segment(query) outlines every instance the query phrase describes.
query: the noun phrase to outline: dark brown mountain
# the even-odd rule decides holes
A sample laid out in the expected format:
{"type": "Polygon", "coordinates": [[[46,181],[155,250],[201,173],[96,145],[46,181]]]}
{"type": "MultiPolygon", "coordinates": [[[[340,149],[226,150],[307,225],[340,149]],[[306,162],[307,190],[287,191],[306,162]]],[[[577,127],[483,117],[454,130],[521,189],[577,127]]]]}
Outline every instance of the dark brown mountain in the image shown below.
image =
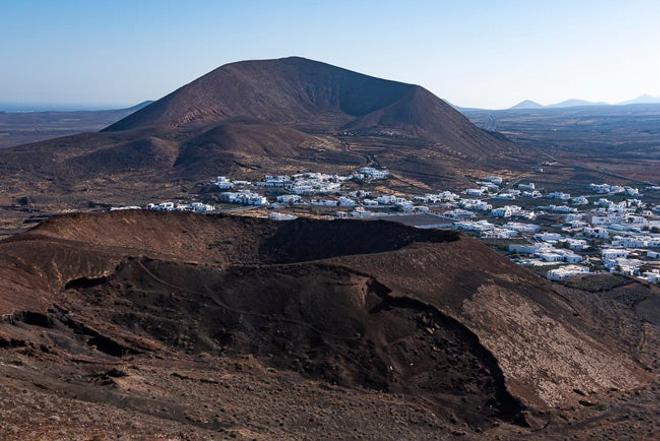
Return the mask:
{"type": "Polygon", "coordinates": [[[45,199],[65,193],[68,199],[107,202],[110,194],[115,204],[119,194],[128,195],[124,203],[132,203],[140,196],[153,196],[153,189],[174,182],[196,183],[221,174],[253,178],[272,173],[308,170],[347,173],[359,166],[374,164],[388,168],[405,182],[414,182],[422,186],[463,187],[469,182],[467,176],[505,170],[529,170],[536,158],[501,136],[478,128],[442,100],[420,86],[375,78],[319,62],[294,57],[282,59],[231,63],[215,70],[95,134],[80,134],[0,150],[0,184],[9,189],[9,196],[20,197],[38,188],[45,199]]]}
{"type": "Polygon", "coordinates": [[[253,119],[305,129],[335,133],[341,130],[369,131],[376,132],[391,131],[443,143],[465,153],[485,154],[505,147],[503,141],[473,126],[467,119],[445,102],[420,86],[376,78],[319,62],[297,57],[281,59],[237,62],[222,66],[107,128],[107,132],[152,127],[184,127],[194,125],[206,125],[236,119],[253,119]]]}

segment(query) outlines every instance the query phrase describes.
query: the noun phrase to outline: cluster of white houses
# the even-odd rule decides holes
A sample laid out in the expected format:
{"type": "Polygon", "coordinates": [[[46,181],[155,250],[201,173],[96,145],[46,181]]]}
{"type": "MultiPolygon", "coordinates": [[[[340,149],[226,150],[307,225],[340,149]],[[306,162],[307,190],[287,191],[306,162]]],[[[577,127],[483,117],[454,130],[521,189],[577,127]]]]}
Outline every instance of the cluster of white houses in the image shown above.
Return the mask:
{"type": "MultiPolygon", "coordinates": [[[[513,188],[503,188],[503,180],[492,176],[477,182],[480,187],[465,189],[463,198],[452,192],[443,192],[434,197],[430,195],[416,196],[415,200],[431,206],[431,212],[445,219],[447,223],[441,225],[469,232],[485,239],[499,239],[510,240],[508,250],[516,261],[524,265],[548,266],[547,277],[553,280],[563,280],[593,272],[605,271],[638,277],[657,284],[660,268],[660,205],[653,206],[643,201],[638,188],[604,184],[591,184],[582,195],[573,195],[560,191],[544,193],[532,182],[520,183],[513,188]],[[554,202],[541,206],[535,200],[542,198],[554,202]]],[[[655,186],[648,186],[647,191],[657,191],[655,186]]]]}
{"type": "MultiPolygon", "coordinates": [[[[169,201],[154,204],[154,203],[147,204],[146,209],[154,211],[167,211],[169,212],[174,211],[185,212],[206,213],[214,211],[215,207],[212,205],[199,202],[193,202],[188,204],[184,203],[177,203],[169,201]]],[[[119,209],[128,209],[139,208],[141,207],[119,207],[119,209]]]]}
{"type": "MultiPolygon", "coordinates": [[[[485,239],[503,240],[513,260],[524,265],[548,266],[547,277],[553,280],[563,280],[590,272],[609,271],[642,278],[657,283],[660,264],[660,205],[653,206],[637,188],[605,184],[592,184],[585,188],[584,194],[574,195],[561,191],[545,191],[533,182],[506,183],[502,177],[489,176],[476,182],[477,187],[464,190],[461,194],[450,191],[421,194],[405,194],[390,192],[379,182],[390,178],[388,170],[364,166],[348,175],[311,172],[288,175],[269,175],[258,181],[235,180],[222,176],[210,181],[220,203],[269,208],[272,220],[293,220],[301,211],[308,210],[341,218],[348,217],[364,218],[388,215],[422,213],[431,219],[425,227],[439,226],[461,230],[485,239]]],[[[214,206],[198,202],[187,204],[163,202],[147,205],[150,210],[207,212],[214,211],[214,206]]],[[[660,192],[660,187],[646,186],[645,192],[660,192]]]]}

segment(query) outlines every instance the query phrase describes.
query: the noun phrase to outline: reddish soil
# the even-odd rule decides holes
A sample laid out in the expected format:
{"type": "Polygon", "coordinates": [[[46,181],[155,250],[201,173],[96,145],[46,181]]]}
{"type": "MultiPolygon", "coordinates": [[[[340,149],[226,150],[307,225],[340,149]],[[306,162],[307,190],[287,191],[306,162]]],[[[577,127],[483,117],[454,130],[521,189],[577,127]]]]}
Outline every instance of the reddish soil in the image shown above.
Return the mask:
{"type": "Polygon", "coordinates": [[[0,389],[0,433],[7,439],[390,439],[653,439],[658,433],[657,406],[658,290],[635,282],[589,286],[555,286],[514,265],[479,242],[452,232],[420,230],[389,222],[299,220],[281,223],[247,218],[142,212],[58,216],[23,234],[0,242],[0,389]]]}

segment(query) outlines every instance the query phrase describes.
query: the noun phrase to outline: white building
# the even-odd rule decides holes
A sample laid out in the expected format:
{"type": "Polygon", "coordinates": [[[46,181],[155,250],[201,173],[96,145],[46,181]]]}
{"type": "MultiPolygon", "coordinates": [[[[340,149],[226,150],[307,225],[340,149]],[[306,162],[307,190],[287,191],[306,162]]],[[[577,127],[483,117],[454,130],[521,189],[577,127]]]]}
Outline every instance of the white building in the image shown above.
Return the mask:
{"type": "Polygon", "coordinates": [[[568,247],[570,249],[574,251],[584,251],[590,248],[589,244],[584,240],[571,238],[565,238],[560,241],[561,243],[565,243],[568,247]]]}
{"type": "Polygon", "coordinates": [[[557,213],[576,213],[578,209],[570,207],[566,205],[557,205],[551,204],[551,205],[543,207],[538,207],[550,211],[548,212],[557,213]]]}
{"type": "Polygon", "coordinates": [[[311,201],[311,205],[315,206],[326,207],[336,207],[340,204],[337,200],[329,199],[312,199],[311,201]]]}
{"type": "Polygon", "coordinates": [[[548,251],[543,251],[538,253],[538,257],[542,260],[546,262],[560,262],[564,260],[564,258],[562,254],[556,252],[548,251]]]}
{"type": "Polygon", "coordinates": [[[342,196],[340,197],[339,198],[339,205],[340,207],[349,208],[353,208],[357,206],[357,202],[352,199],[342,196]]]}
{"type": "Polygon", "coordinates": [[[507,222],[504,226],[505,228],[510,229],[522,234],[524,233],[528,234],[532,234],[537,232],[540,230],[540,226],[535,224],[531,224],[516,222],[507,222]]]}
{"type": "Polygon", "coordinates": [[[543,197],[542,193],[540,191],[536,190],[532,191],[523,191],[522,194],[523,196],[531,198],[539,198],[543,197]]]}
{"type": "Polygon", "coordinates": [[[444,213],[444,216],[454,219],[460,220],[474,218],[476,214],[472,212],[467,210],[459,209],[453,209],[455,210],[451,210],[444,213]]]}
{"type": "Polygon", "coordinates": [[[471,188],[473,189],[467,189],[465,190],[465,194],[475,197],[483,196],[487,189],[483,187],[478,189],[471,188]]]}
{"type": "Polygon", "coordinates": [[[588,268],[583,266],[573,265],[568,265],[548,271],[546,276],[549,280],[558,281],[568,280],[577,276],[587,274],[590,272],[588,268]]]}
{"type": "Polygon", "coordinates": [[[644,263],[643,261],[637,259],[621,258],[616,258],[616,259],[604,261],[604,266],[611,272],[618,273],[631,276],[638,274],[641,267],[644,263]]]}
{"type": "Polygon", "coordinates": [[[476,222],[468,221],[464,221],[456,222],[453,224],[456,229],[467,231],[480,232],[478,233],[489,231],[494,229],[494,225],[485,220],[481,220],[476,222]]]}
{"type": "Polygon", "coordinates": [[[592,183],[591,185],[590,183],[590,189],[595,192],[599,194],[605,194],[609,193],[611,187],[607,184],[596,184],[592,183]]]}
{"type": "Polygon", "coordinates": [[[491,211],[491,215],[495,217],[508,218],[513,216],[521,212],[522,208],[518,206],[514,205],[505,206],[496,208],[491,211]]]}
{"type": "Polygon", "coordinates": [[[585,227],[582,233],[588,237],[591,237],[599,239],[608,239],[609,237],[609,233],[607,229],[602,227],[585,227]]]}
{"type": "Polygon", "coordinates": [[[459,207],[468,210],[484,211],[488,211],[492,209],[492,205],[484,201],[477,199],[461,199],[458,203],[459,207]]]}
{"type": "Polygon", "coordinates": [[[158,211],[174,211],[175,209],[175,204],[174,202],[166,201],[167,202],[163,202],[156,204],[151,203],[147,205],[147,209],[149,210],[158,211]]]}
{"type": "Polygon", "coordinates": [[[383,180],[388,178],[390,174],[388,170],[382,169],[377,169],[373,167],[366,166],[361,168],[354,172],[354,176],[357,180],[362,181],[370,182],[376,180],[383,180]]]}
{"type": "Polygon", "coordinates": [[[209,204],[207,204],[200,202],[192,202],[190,205],[191,212],[192,211],[196,213],[205,213],[210,212],[215,210],[215,207],[209,204]]]}
{"type": "Polygon", "coordinates": [[[269,219],[275,221],[289,221],[297,219],[298,217],[294,215],[285,213],[273,212],[269,214],[269,219]]]}
{"type": "Polygon", "coordinates": [[[571,203],[575,205],[588,205],[589,203],[588,199],[584,196],[580,196],[572,198],[571,203]]]}
{"type": "MultiPolygon", "coordinates": [[[[139,206],[121,206],[119,207],[112,207],[111,206],[110,211],[117,211],[136,210],[140,210],[143,208],[139,206]]],[[[154,204],[149,204],[152,205],[154,204]]]]}
{"type": "Polygon", "coordinates": [[[277,202],[284,204],[291,204],[289,205],[295,204],[302,201],[302,197],[299,195],[291,194],[288,194],[284,195],[280,195],[276,197],[277,202]]]}
{"type": "Polygon", "coordinates": [[[233,188],[235,184],[231,182],[227,177],[223,176],[218,176],[212,183],[220,190],[229,190],[233,188]]]}
{"type": "Polygon", "coordinates": [[[548,193],[546,197],[550,199],[564,200],[568,200],[571,199],[571,195],[567,193],[559,192],[550,192],[552,193],[548,193]]]}
{"type": "Polygon", "coordinates": [[[509,252],[523,254],[536,254],[542,249],[544,245],[539,243],[535,243],[533,244],[509,244],[508,247],[509,252]]]}
{"type": "Polygon", "coordinates": [[[562,235],[558,233],[548,232],[541,232],[543,233],[538,233],[534,235],[534,238],[546,242],[556,242],[562,240],[562,235]]]}
{"type": "Polygon", "coordinates": [[[601,250],[601,256],[604,261],[612,261],[619,258],[625,258],[629,255],[629,251],[625,249],[616,249],[610,248],[601,250]]]}
{"type": "Polygon", "coordinates": [[[353,211],[349,212],[352,217],[361,218],[366,218],[372,216],[372,212],[368,210],[366,210],[362,207],[356,207],[353,211]]]}
{"type": "Polygon", "coordinates": [[[263,180],[257,183],[257,186],[271,188],[281,188],[286,186],[290,184],[292,180],[291,176],[286,175],[282,175],[276,176],[266,175],[263,180]]]}
{"type": "Polygon", "coordinates": [[[398,199],[397,196],[391,195],[383,195],[377,197],[376,200],[380,206],[381,205],[386,206],[395,205],[398,199]]]}
{"type": "Polygon", "coordinates": [[[252,192],[248,190],[242,190],[237,192],[226,192],[220,193],[220,199],[225,202],[235,204],[257,206],[264,206],[268,205],[268,199],[256,193],[252,192]]]}
{"type": "Polygon", "coordinates": [[[660,283],[660,273],[656,268],[656,270],[644,272],[640,278],[641,278],[649,283],[656,284],[660,283]]]}

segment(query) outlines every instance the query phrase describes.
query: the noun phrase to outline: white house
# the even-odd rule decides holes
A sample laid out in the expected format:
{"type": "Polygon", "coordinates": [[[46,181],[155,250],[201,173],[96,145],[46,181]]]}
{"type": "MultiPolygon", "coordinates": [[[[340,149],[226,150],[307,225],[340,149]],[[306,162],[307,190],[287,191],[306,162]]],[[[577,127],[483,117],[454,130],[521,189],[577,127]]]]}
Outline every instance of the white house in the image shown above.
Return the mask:
{"type": "Polygon", "coordinates": [[[564,200],[568,200],[571,199],[571,195],[567,193],[560,192],[558,191],[559,192],[554,192],[548,193],[546,197],[552,199],[564,200]]]}
{"type": "Polygon", "coordinates": [[[572,204],[577,205],[588,205],[589,203],[588,199],[584,196],[579,196],[577,197],[573,197],[571,201],[572,204]]]}
{"type": "Polygon", "coordinates": [[[509,252],[523,254],[535,254],[541,249],[543,245],[538,243],[533,244],[509,244],[508,247],[509,252]]]}
{"type": "Polygon", "coordinates": [[[509,200],[515,200],[517,196],[510,192],[503,192],[493,196],[494,199],[509,200]]]}
{"type": "Polygon", "coordinates": [[[590,272],[588,268],[583,266],[573,265],[568,265],[563,267],[558,268],[548,271],[546,276],[549,280],[558,281],[567,280],[577,276],[587,274],[590,272]]]}
{"type": "Polygon", "coordinates": [[[543,233],[538,233],[534,235],[534,238],[546,242],[554,242],[558,241],[562,239],[562,235],[558,233],[548,232],[541,232],[543,233]]]}
{"type": "Polygon", "coordinates": [[[354,173],[354,177],[358,180],[362,181],[366,181],[383,180],[388,178],[390,174],[388,170],[382,169],[377,169],[373,167],[367,166],[359,169],[354,173]]]}
{"type": "Polygon", "coordinates": [[[514,205],[509,205],[507,206],[499,207],[492,210],[491,215],[495,217],[499,217],[506,218],[511,217],[515,215],[520,212],[521,212],[522,208],[518,206],[514,205]]]}
{"type": "Polygon", "coordinates": [[[314,206],[329,207],[337,207],[339,203],[337,200],[327,199],[313,199],[310,203],[314,206]]]}
{"type": "Polygon", "coordinates": [[[492,209],[492,205],[484,201],[477,199],[461,199],[458,203],[459,207],[468,210],[487,211],[492,209]]]}
{"type": "Polygon", "coordinates": [[[455,210],[451,210],[444,213],[444,216],[448,217],[452,219],[469,219],[475,217],[474,213],[470,211],[461,209],[453,209],[455,210]]]}
{"type": "Polygon", "coordinates": [[[482,187],[483,188],[475,189],[467,189],[465,190],[465,194],[475,197],[476,196],[483,196],[484,192],[485,194],[486,189],[482,187]]]}
{"type": "Polygon", "coordinates": [[[532,191],[523,191],[522,194],[523,196],[533,198],[540,198],[543,196],[541,192],[536,190],[532,191]]]}
{"type": "Polygon", "coordinates": [[[294,215],[290,214],[276,212],[272,212],[271,214],[270,212],[269,218],[274,221],[289,221],[297,219],[298,217],[294,215]]]}
{"type": "Polygon", "coordinates": [[[475,221],[477,222],[467,221],[454,222],[454,228],[465,231],[482,232],[493,230],[494,225],[485,220],[475,221]]]}
{"type": "Polygon", "coordinates": [[[540,226],[535,224],[531,224],[516,222],[507,222],[504,226],[505,228],[513,230],[519,233],[523,233],[532,234],[537,232],[540,230],[540,226]]]}
{"type": "Polygon", "coordinates": [[[215,207],[209,204],[207,204],[200,202],[192,202],[190,205],[190,210],[196,213],[204,213],[212,211],[216,210],[215,209],[215,207]]]}
{"type": "Polygon", "coordinates": [[[561,242],[566,244],[569,248],[570,249],[574,251],[583,251],[590,248],[588,244],[585,240],[569,238],[566,238],[561,240],[561,242]]]}
{"type": "Polygon", "coordinates": [[[237,192],[224,192],[220,193],[220,199],[225,202],[230,203],[245,205],[259,206],[263,206],[268,205],[268,199],[256,193],[252,192],[248,190],[242,190],[237,192]]]}
{"type": "Polygon", "coordinates": [[[656,284],[660,283],[660,273],[657,269],[652,271],[648,271],[644,272],[641,278],[652,284],[656,284]]]}
{"type": "Polygon", "coordinates": [[[583,234],[589,237],[591,237],[599,239],[608,239],[609,237],[609,233],[607,229],[606,228],[598,227],[585,227],[583,231],[583,234]]]}
{"type": "Polygon", "coordinates": [[[612,261],[619,258],[625,258],[629,255],[629,251],[625,249],[616,249],[610,248],[601,250],[601,255],[603,260],[608,261],[612,261]]]}
{"type": "Polygon", "coordinates": [[[231,182],[227,177],[223,176],[218,176],[214,182],[212,183],[220,190],[229,190],[233,188],[235,184],[231,182]]]}
{"type": "Polygon", "coordinates": [[[294,204],[298,202],[302,201],[302,197],[300,195],[292,194],[287,194],[285,195],[280,195],[276,197],[277,202],[285,204],[294,204]]]}
{"type": "Polygon", "coordinates": [[[560,262],[564,260],[563,255],[558,253],[547,251],[546,253],[545,251],[543,252],[538,253],[539,258],[544,261],[547,262],[560,262]]]}
{"type": "Polygon", "coordinates": [[[340,207],[351,208],[356,207],[357,203],[352,199],[342,196],[340,197],[339,198],[339,205],[340,207]]]}

